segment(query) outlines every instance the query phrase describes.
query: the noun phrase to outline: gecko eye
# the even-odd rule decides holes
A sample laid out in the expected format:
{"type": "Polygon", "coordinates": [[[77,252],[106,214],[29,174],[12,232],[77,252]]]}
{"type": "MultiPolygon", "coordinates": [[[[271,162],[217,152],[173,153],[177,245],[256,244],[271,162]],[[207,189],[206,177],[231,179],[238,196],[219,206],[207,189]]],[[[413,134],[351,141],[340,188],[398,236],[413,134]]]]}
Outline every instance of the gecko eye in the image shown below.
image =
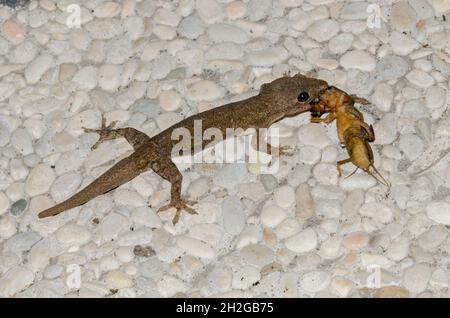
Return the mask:
{"type": "Polygon", "coordinates": [[[298,101],[300,102],[304,102],[308,100],[309,98],[309,94],[307,92],[303,92],[299,94],[297,98],[298,101]]]}

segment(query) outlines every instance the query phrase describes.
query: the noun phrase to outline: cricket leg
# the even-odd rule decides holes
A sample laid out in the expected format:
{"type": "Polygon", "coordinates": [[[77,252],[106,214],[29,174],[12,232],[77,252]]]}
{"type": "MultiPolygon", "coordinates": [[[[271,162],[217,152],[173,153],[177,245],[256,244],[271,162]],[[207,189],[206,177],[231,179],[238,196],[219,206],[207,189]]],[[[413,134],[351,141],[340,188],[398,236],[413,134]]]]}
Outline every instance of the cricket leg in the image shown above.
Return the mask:
{"type": "Polygon", "coordinates": [[[370,104],[368,103],[370,102],[366,99],[361,97],[356,96],[358,95],[350,95],[350,97],[355,101],[353,102],[358,103],[364,105],[370,104]]]}
{"type": "Polygon", "coordinates": [[[145,143],[150,141],[152,139],[145,134],[135,129],[130,127],[114,129],[114,127],[117,122],[115,121],[111,122],[107,127],[105,117],[102,117],[102,127],[99,129],[83,128],[86,133],[98,133],[100,136],[99,140],[91,147],[92,150],[96,149],[103,141],[116,139],[117,138],[124,137],[127,141],[133,148],[135,150],[145,143]]]}
{"type": "Polygon", "coordinates": [[[343,176],[342,175],[341,165],[342,166],[344,164],[351,162],[351,158],[346,159],[342,160],[341,160],[337,162],[337,168],[339,177],[343,176]]]}
{"type": "Polygon", "coordinates": [[[363,122],[361,122],[361,126],[363,127],[367,134],[367,141],[371,142],[375,141],[375,134],[372,125],[368,125],[367,123],[363,122]]]}
{"type": "Polygon", "coordinates": [[[311,123],[324,123],[329,124],[334,121],[337,117],[336,113],[329,113],[326,117],[322,119],[323,118],[315,117],[311,117],[310,120],[311,123]]]}
{"type": "Polygon", "coordinates": [[[156,160],[151,163],[151,167],[153,171],[163,178],[171,183],[171,198],[169,204],[163,206],[159,208],[158,212],[162,212],[171,208],[176,208],[176,213],[172,221],[174,225],[177,223],[183,210],[191,214],[197,214],[197,212],[192,208],[188,206],[196,203],[194,202],[189,202],[182,199],[181,197],[182,175],[176,166],[173,162],[170,157],[164,157],[160,155],[156,160]]]}

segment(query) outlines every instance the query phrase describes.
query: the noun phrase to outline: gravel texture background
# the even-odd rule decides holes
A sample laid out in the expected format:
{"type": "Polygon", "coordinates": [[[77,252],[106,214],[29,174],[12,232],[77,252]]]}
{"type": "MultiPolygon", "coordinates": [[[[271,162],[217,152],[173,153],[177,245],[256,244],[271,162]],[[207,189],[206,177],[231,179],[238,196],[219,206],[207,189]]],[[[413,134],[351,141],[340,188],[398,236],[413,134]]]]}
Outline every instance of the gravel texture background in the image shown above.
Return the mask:
{"type": "MultiPolygon", "coordinates": [[[[292,0],[127,0],[119,1],[33,0],[17,10],[0,5],[0,296],[97,297],[170,297],[174,296],[281,297],[448,297],[450,250],[450,120],[449,115],[450,0],[370,1],[292,0]],[[347,156],[338,143],[335,125],[310,124],[306,114],[277,123],[282,135],[281,143],[292,146],[293,155],[281,158],[279,170],[272,174],[258,174],[258,165],[241,163],[180,165],[184,175],[183,192],[188,199],[197,200],[198,215],[183,215],[176,226],[171,225],[172,213],[155,213],[169,198],[169,184],[151,171],[109,193],[54,218],[38,220],[36,213],[72,195],[132,150],[124,140],[107,141],[94,151],[89,150],[98,136],[84,133],[80,127],[99,128],[102,116],[153,135],[189,115],[253,95],[261,85],[283,75],[287,71],[313,74],[343,89],[371,100],[371,105],[359,106],[367,122],[374,125],[376,140],[372,145],[376,166],[393,185],[390,191],[361,171],[349,178],[338,178],[335,162],[347,156]]],[[[345,175],[354,171],[351,163],[344,168],[345,175]]]]}

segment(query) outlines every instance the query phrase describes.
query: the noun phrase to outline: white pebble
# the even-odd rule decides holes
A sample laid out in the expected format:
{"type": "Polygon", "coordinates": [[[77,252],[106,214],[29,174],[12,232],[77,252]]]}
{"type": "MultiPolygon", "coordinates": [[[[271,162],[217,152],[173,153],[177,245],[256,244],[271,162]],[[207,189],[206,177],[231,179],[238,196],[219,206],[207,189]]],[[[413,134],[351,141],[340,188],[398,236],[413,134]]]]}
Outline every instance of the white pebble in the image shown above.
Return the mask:
{"type": "Polygon", "coordinates": [[[435,202],[431,202],[427,205],[426,210],[428,218],[440,224],[449,225],[450,225],[450,204],[449,202],[441,201],[437,201],[435,202]]]}
{"type": "Polygon", "coordinates": [[[195,16],[189,16],[182,20],[177,29],[178,33],[182,36],[187,38],[193,40],[197,38],[204,33],[205,29],[205,28],[202,21],[199,17],[195,16]]]}
{"type": "Polygon", "coordinates": [[[249,38],[248,34],[242,29],[237,26],[229,24],[221,23],[217,23],[219,24],[214,24],[208,27],[207,31],[208,35],[212,42],[231,42],[239,44],[243,44],[247,42],[249,38]]]}
{"type": "Polygon", "coordinates": [[[305,146],[300,148],[299,153],[299,160],[304,163],[309,165],[313,165],[320,161],[321,155],[321,150],[313,146],[305,146]]]}
{"type": "Polygon", "coordinates": [[[392,222],[393,214],[392,208],[382,203],[376,202],[369,202],[371,203],[366,203],[361,206],[359,210],[361,215],[369,217],[384,224],[388,224],[391,220],[392,222]]]}
{"type": "Polygon", "coordinates": [[[105,275],[105,282],[109,289],[117,289],[128,288],[133,286],[133,282],[131,278],[126,274],[123,272],[119,270],[112,270],[105,275]]]}
{"type": "Polygon", "coordinates": [[[285,241],[285,246],[290,250],[296,253],[303,253],[308,252],[313,250],[317,247],[318,241],[317,234],[312,228],[308,228],[292,236],[285,241]]]}
{"type": "Polygon", "coordinates": [[[272,5],[272,0],[250,0],[248,4],[248,10],[249,20],[252,21],[257,21],[261,20],[265,18],[271,13],[272,5]]]}
{"type": "Polygon", "coordinates": [[[151,71],[151,78],[154,79],[162,79],[166,77],[170,72],[172,68],[174,63],[173,59],[171,55],[167,53],[164,53],[157,57],[154,62],[151,71]]]}
{"type": "Polygon", "coordinates": [[[6,100],[15,93],[16,89],[15,85],[8,83],[0,83],[0,102],[6,100]]]}
{"type": "Polygon", "coordinates": [[[13,218],[12,218],[8,216],[0,216],[0,237],[3,239],[7,239],[11,237],[15,234],[16,234],[17,230],[16,222],[14,222],[13,218]]]}
{"type": "Polygon", "coordinates": [[[261,222],[263,226],[272,228],[278,226],[287,216],[286,212],[281,208],[276,205],[271,204],[263,208],[262,212],[261,213],[261,222]]]}
{"type": "Polygon", "coordinates": [[[224,10],[223,10],[221,5],[215,0],[197,0],[195,1],[196,5],[196,8],[197,12],[201,18],[205,23],[210,24],[221,21],[223,19],[224,15],[224,10]]]}
{"type": "Polygon", "coordinates": [[[159,293],[164,297],[172,297],[178,293],[182,293],[187,291],[188,290],[188,286],[182,281],[181,280],[174,277],[173,276],[165,275],[157,282],[157,288],[159,293]]]}
{"type": "Polygon", "coordinates": [[[419,43],[414,39],[409,36],[397,31],[393,31],[390,37],[389,38],[389,42],[391,46],[394,53],[401,56],[405,56],[411,53],[411,52],[419,47],[419,43]]]}
{"type": "Polygon", "coordinates": [[[375,105],[378,109],[384,112],[388,112],[390,111],[393,100],[394,94],[393,90],[391,86],[385,83],[381,83],[376,86],[376,87],[371,100],[375,105]]]}
{"type": "Polygon", "coordinates": [[[38,82],[44,74],[52,65],[54,61],[53,57],[50,54],[44,53],[39,56],[29,63],[25,69],[25,78],[28,84],[34,84],[38,82]]]}
{"type": "Polygon", "coordinates": [[[126,246],[145,245],[150,243],[152,239],[152,230],[148,228],[143,227],[141,228],[133,231],[127,232],[119,236],[117,243],[120,246],[126,246]]]}
{"type": "Polygon", "coordinates": [[[261,268],[266,265],[272,263],[275,259],[274,251],[266,246],[259,244],[251,244],[242,248],[239,254],[243,262],[247,264],[252,265],[258,268],[261,268]]]}
{"type": "Polygon", "coordinates": [[[340,237],[335,236],[329,238],[323,242],[322,243],[320,247],[319,253],[322,258],[329,259],[334,259],[339,256],[341,249],[342,242],[342,238],[340,237]]]}
{"type": "Polygon", "coordinates": [[[49,18],[48,17],[47,13],[43,10],[37,8],[30,11],[28,16],[28,20],[29,24],[32,28],[38,28],[42,26],[47,23],[49,18]]]}
{"type": "Polygon", "coordinates": [[[353,2],[348,4],[347,4],[341,9],[340,14],[340,18],[344,19],[345,20],[366,20],[369,14],[367,9],[368,5],[366,2],[353,2]]]}
{"type": "Polygon", "coordinates": [[[297,133],[297,137],[301,143],[307,146],[313,146],[322,149],[332,144],[331,139],[327,136],[326,130],[323,126],[312,123],[307,123],[309,124],[302,125],[299,129],[297,133]]]}
{"type": "Polygon", "coordinates": [[[306,273],[301,277],[300,281],[300,285],[302,289],[309,293],[315,293],[325,289],[330,283],[331,281],[331,277],[330,273],[323,271],[313,271],[306,273]]]}
{"type": "Polygon", "coordinates": [[[426,98],[426,106],[430,109],[435,109],[439,108],[443,106],[446,100],[446,93],[444,89],[438,86],[431,86],[427,88],[426,93],[425,100],[426,98]]]}
{"type": "Polygon", "coordinates": [[[193,238],[186,236],[181,236],[177,238],[176,243],[178,247],[189,255],[205,259],[213,259],[215,255],[215,251],[209,246],[205,243],[193,238]]]}
{"type": "Polygon", "coordinates": [[[218,99],[224,95],[223,89],[213,82],[208,80],[202,80],[198,82],[189,87],[187,94],[187,98],[194,101],[212,101],[218,99]]]}
{"type": "Polygon", "coordinates": [[[80,89],[85,90],[90,90],[94,89],[97,85],[98,82],[97,77],[97,69],[93,66],[86,66],[84,67],[79,69],[72,79],[73,82],[77,84],[80,89]]]}
{"type": "Polygon", "coordinates": [[[410,242],[408,238],[409,237],[402,236],[401,237],[393,241],[388,248],[386,252],[386,256],[395,261],[400,261],[406,257],[407,257],[410,251],[410,242]]]}
{"type": "Polygon", "coordinates": [[[120,4],[113,2],[108,1],[101,3],[94,8],[93,13],[95,17],[100,18],[111,18],[116,16],[120,14],[121,8],[120,4]]]}
{"type": "Polygon", "coordinates": [[[113,195],[115,203],[121,205],[137,207],[145,206],[146,205],[146,201],[135,191],[130,190],[126,189],[120,189],[115,191],[113,195]]]}
{"type": "Polygon", "coordinates": [[[121,70],[121,66],[117,65],[109,64],[105,64],[99,67],[97,77],[98,75],[98,83],[100,87],[101,88],[107,91],[115,91],[120,85],[121,70]]]}
{"type": "Polygon", "coordinates": [[[119,247],[115,252],[116,257],[117,255],[118,260],[122,262],[123,263],[128,263],[132,261],[133,260],[135,256],[133,252],[133,248],[129,247],[119,247]]]}
{"type": "Polygon", "coordinates": [[[244,266],[240,268],[233,274],[232,285],[232,287],[236,289],[240,289],[244,290],[248,289],[254,285],[252,284],[254,284],[260,280],[261,276],[260,271],[256,268],[252,266],[244,266]]]}
{"type": "Polygon", "coordinates": [[[390,20],[393,27],[401,32],[411,31],[415,28],[417,20],[416,12],[414,10],[408,3],[409,2],[403,1],[405,2],[399,2],[394,4],[391,9],[390,20]]]}
{"type": "Polygon", "coordinates": [[[26,40],[20,44],[12,50],[9,56],[9,59],[11,63],[13,63],[26,64],[31,61],[35,58],[38,52],[38,49],[34,43],[30,40],[26,40]]]}
{"type": "Polygon", "coordinates": [[[424,150],[425,146],[424,141],[418,136],[414,134],[404,134],[400,136],[399,145],[400,150],[403,151],[404,154],[408,160],[412,161],[416,159],[421,155],[424,150]]]}
{"type": "Polygon", "coordinates": [[[111,39],[123,33],[123,24],[117,23],[115,19],[94,19],[85,25],[86,30],[88,31],[93,39],[104,40],[111,39]]]}
{"type": "Polygon", "coordinates": [[[432,271],[429,265],[422,263],[416,264],[406,269],[403,276],[403,284],[410,292],[415,294],[422,292],[427,288],[428,282],[431,276],[432,271]]]}
{"type": "Polygon", "coordinates": [[[41,241],[40,243],[34,245],[31,249],[29,253],[29,265],[32,270],[36,272],[44,270],[44,269],[50,262],[50,248],[43,242],[45,241],[41,241]]]}
{"type": "Polygon", "coordinates": [[[374,124],[374,129],[376,137],[374,144],[387,145],[392,143],[397,137],[397,118],[393,113],[389,113],[384,115],[382,119],[374,124]]]}
{"type": "Polygon", "coordinates": [[[62,227],[57,230],[56,235],[57,240],[61,243],[68,246],[80,246],[90,241],[91,237],[90,231],[85,227],[72,223],[68,223],[62,227]]]}
{"type": "Polygon", "coordinates": [[[426,250],[430,250],[435,248],[442,244],[447,237],[448,235],[448,230],[442,225],[434,225],[427,230],[418,237],[418,242],[419,246],[426,250]]]}
{"type": "Polygon", "coordinates": [[[280,64],[288,58],[289,54],[284,48],[280,47],[273,47],[262,50],[254,51],[249,53],[247,57],[249,65],[264,67],[269,67],[275,65],[280,64]]]}
{"type": "Polygon", "coordinates": [[[429,87],[433,85],[435,81],[434,80],[431,76],[423,71],[416,69],[414,69],[407,74],[406,77],[408,81],[415,85],[419,87],[425,88],[429,87]]]}
{"type": "Polygon", "coordinates": [[[11,297],[23,290],[27,287],[32,284],[34,280],[34,276],[33,272],[24,266],[16,266],[7,271],[0,279],[0,296],[5,297],[11,297]]]}
{"type": "Polygon", "coordinates": [[[340,203],[339,200],[331,199],[327,199],[323,200],[318,200],[316,203],[316,215],[321,218],[328,219],[339,218],[342,213],[342,208],[340,203]]]}
{"type": "Polygon", "coordinates": [[[399,78],[406,74],[410,67],[409,65],[402,57],[394,55],[389,55],[384,57],[378,62],[377,67],[377,71],[384,80],[388,80],[395,79],[399,78]]]}
{"type": "Polygon", "coordinates": [[[335,54],[342,54],[346,52],[351,46],[354,39],[354,36],[350,33],[341,33],[334,37],[329,41],[328,45],[330,52],[331,52],[335,54]]]}
{"type": "Polygon", "coordinates": [[[166,91],[162,91],[160,94],[159,99],[159,103],[161,108],[167,111],[174,111],[178,109],[181,105],[181,99],[179,95],[176,91],[172,90],[168,90],[166,91]]]}
{"type": "Polygon", "coordinates": [[[241,1],[237,0],[238,1],[233,1],[227,4],[226,9],[227,17],[231,20],[235,20],[241,18],[245,16],[247,12],[247,8],[245,3],[241,1]]]}
{"type": "Polygon", "coordinates": [[[50,190],[53,199],[57,202],[61,202],[66,199],[73,195],[80,185],[82,180],[81,175],[77,172],[70,172],[57,178],[53,184],[50,190]]]}
{"type": "Polygon", "coordinates": [[[338,172],[335,164],[320,163],[316,165],[315,165],[313,169],[313,175],[316,180],[320,183],[328,185],[336,185],[338,182],[338,172]]]}
{"type": "Polygon", "coordinates": [[[46,193],[50,189],[51,185],[55,179],[55,174],[53,169],[43,164],[39,164],[33,168],[28,176],[25,185],[25,190],[29,196],[34,196],[46,193]]]}
{"type": "Polygon", "coordinates": [[[222,207],[223,225],[226,232],[232,235],[236,235],[240,233],[243,229],[245,225],[246,221],[245,214],[243,207],[238,197],[234,196],[227,196],[222,203],[222,207]]]}
{"type": "Polygon", "coordinates": [[[340,59],[340,63],[345,69],[349,69],[353,68],[358,69],[362,71],[369,72],[375,69],[376,65],[376,62],[373,56],[366,52],[361,50],[353,50],[355,51],[350,51],[344,54],[340,59]]]}
{"type": "Polygon", "coordinates": [[[105,242],[107,242],[113,239],[116,239],[120,232],[129,226],[129,222],[127,218],[120,214],[116,213],[110,213],[102,219],[98,229],[99,233],[105,242]]]}
{"type": "Polygon", "coordinates": [[[198,198],[205,194],[209,189],[209,182],[208,178],[206,178],[200,177],[190,183],[187,189],[187,192],[191,198],[198,198]]]}
{"type": "Polygon", "coordinates": [[[14,131],[11,137],[11,143],[14,148],[22,155],[27,155],[33,153],[33,148],[31,136],[28,134],[27,130],[22,128],[18,128],[18,129],[14,131]]]}
{"type": "Polygon", "coordinates": [[[177,13],[168,10],[163,8],[159,8],[155,13],[153,17],[153,21],[158,24],[168,25],[169,26],[175,27],[179,24],[180,18],[177,13]]]}
{"type": "Polygon", "coordinates": [[[285,209],[291,207],[295,202],[295,193],[294,189],[290,186],[286,185],[279,188],[274,192],[274,199],[278,206],[285,209]]]}
{"type": "Polygon", "coordinates": [[[323,42],[327,41],[331,39],[339,32],[340,28],[339,24],[335,20],[327,19],[325,20],[320,20],[315,22],[309,26],[306,33],[310,37],[315,40],[319,42],[323,42]]]}
{"type": "Polygon", "coordinates": [[[362,189],[367,190],[376,185],[377,181],[372,177],[366,173],[360,172],[362,173],[357,173],[348,178],[346,177],[341,177],[339,180],[339,185],[343,190],[348,191],[352,191],[358,189],[362,189]]]}

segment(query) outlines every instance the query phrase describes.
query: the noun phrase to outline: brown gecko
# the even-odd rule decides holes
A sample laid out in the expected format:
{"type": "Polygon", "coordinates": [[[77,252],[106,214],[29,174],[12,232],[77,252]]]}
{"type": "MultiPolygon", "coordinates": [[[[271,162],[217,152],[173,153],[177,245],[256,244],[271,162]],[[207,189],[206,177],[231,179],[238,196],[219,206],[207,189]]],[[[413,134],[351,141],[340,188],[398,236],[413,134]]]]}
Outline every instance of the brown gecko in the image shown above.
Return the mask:
{"type": "MultiPolygon", "coordinates": [[[[241,101],[228,104],[193,115],[166,129],[152,138],[133,128],[120,128],[114,129],[114,122],[106,127],[104,118],[100,129],[84,129],[87,133],[95,132],[99,134],[100,138],[91,148],[95,149],[102,141],[123,137],[130,143],[134,150],[131,155],[121,160],[91,183],[80,191],[68,199],[54,206],[39,213],[39,218],[54,216],[69,209],[79,206],[98,196],[110,191],[131,180],[140,174],[151,169],[163,178],[171,183],[171,202],[160,208],[159,212],[175,207],[176,213],[173,219],[174,224],[178,221],[182,209],[192,214],[196,213],[194,209],[188,206],[194,204],[182,199],[181,194],[182,175],[171,159],[172,149],[180,141],[172,139],[172,132],[179,127],[188,129],[192,137],[192,154],[200,145],[194,144],[194,121],[201,120],[202,124],[202,132],[209,128],[218,128],[225,136],[227,128],[241,128],[245,130],[251,128],[268,128],[274,123],[286,117],[291,117],[310,110],[313,103],[318,101],[321,94],[329,87],[325,81],[298,74],[292,77],[286,76],[262,85],[258,95],[241,101]]],[[[202,140],[201,150],[211,141],[202,140]]]]}

